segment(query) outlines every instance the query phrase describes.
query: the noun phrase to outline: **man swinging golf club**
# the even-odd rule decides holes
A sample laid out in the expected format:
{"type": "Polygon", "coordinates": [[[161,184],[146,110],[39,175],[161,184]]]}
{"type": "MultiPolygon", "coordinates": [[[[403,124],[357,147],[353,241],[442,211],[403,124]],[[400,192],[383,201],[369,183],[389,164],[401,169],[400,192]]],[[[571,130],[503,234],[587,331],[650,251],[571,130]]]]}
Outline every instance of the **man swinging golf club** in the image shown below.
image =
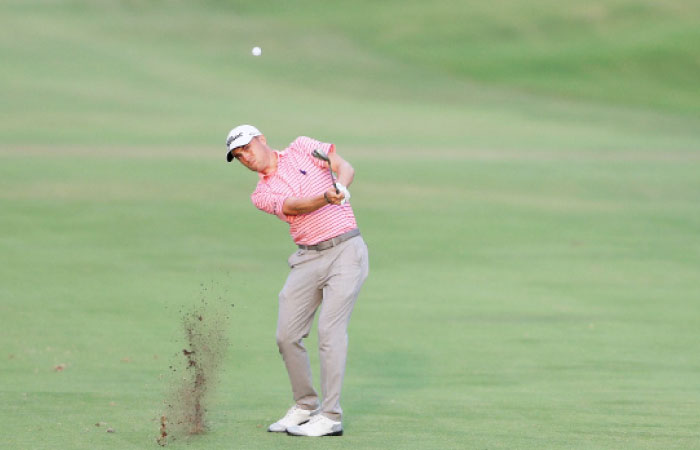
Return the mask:
{"type": "Polygon", "coordinates": [[[269,426],[268,431],[298,436],[338,436],[343,434],[340,397],[345,368],[348,342],[347,329],[353,307],[369,270],[367,247],[360,234],[349,199],[350,193],[347,188],[353,181],[354,168],[338,155],[333,144],[325,143],[306,137],[298,137],[282,152],[270,148],[264,135],[252,125],[240,125],[231,130],[227,137],[227,162],[236,159],[249,169],[258,173],[259,181],[251,197],[256,207],[288,223],[291,236],[299,249],[288,258],[290,273],[279,295],[279,311],[276,337],[290,380],[295,403],[281,419],[269,426]],[[321,307],[318,324],[322,404],[313,386],[309,358],[302,342],[309,334],[315,313],[321,307]],[[333,180],[333,170],[337,175],[337,180],[333,180]]]}

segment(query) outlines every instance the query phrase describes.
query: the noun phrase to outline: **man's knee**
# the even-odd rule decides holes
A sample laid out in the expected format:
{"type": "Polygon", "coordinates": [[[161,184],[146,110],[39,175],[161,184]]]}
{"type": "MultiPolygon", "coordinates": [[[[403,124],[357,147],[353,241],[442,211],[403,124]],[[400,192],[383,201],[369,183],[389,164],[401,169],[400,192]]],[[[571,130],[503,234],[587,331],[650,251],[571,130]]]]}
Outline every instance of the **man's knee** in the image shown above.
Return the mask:
{"type": "Polygon", "coordinates": [[[278,328],[276,335],[276,342],[279,349],[280,353],[284,353],[287,350],[298,347],[301,343],[302,339],[308,336],[308,334],[302,335],[297,334],[299,333],[293,333],[288,330],[278,328]]]}
{"type": "Polygon", "coordinates": [[[281,353],[288,349],[297,348],[301,346],[302,339],[308,337],[313,319],[313,311],[307,319],[299,319],[298,311],[286,304],[290,298],[286,285],[279,294],[280,309],[277,326],[276,341],[281,353]]]}
{"type": "Polygon", "coordinates": [[[281,354],[285,348],[292,344],[292,340],[290,331],[285,319],[286,315],[283,315],[282,308],[287,298],[287,295],[285,291],[286,286],[279,292],[280,311],[280,315],[278,319],[278,323],[276,335],[276,341],[281,354]]]}
{"type": "Polygon", "coordinates": [[[276,336],[276,342],[280,352],[294,344],[294,342],[287,332],[278,329],[276,336]]]}

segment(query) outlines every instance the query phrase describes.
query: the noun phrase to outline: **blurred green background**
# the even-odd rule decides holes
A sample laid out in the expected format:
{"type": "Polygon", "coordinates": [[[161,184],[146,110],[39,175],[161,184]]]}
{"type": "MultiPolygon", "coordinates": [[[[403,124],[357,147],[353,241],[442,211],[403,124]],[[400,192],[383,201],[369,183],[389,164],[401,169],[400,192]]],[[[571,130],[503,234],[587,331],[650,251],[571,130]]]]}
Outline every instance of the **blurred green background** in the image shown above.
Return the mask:
{"type": "MultiPolygon", "coordinates": [[[[6,448],[155,448],[162,402],[184,338],[180,325],[182,310],[202,300],[230,304],[230,349],[209,406],[210,432],[171,443],[171,447],[230,448],[695,448],[699,439],[700,208],[700,3],[688,1],[496,2],[449,1],[319,2],[4,0],[0,5],[0,389],[0,434],[6,448]],[[226,132],[239,123],[255,123],[278,150],[300,134],[331,142],[356,169],[352,204],[371,253],[371,273],[353,315],[343,401],[345,437],[333,440],[296,440],[264,431],[292,402],[286,374],[274,341],[277,295],[287,273],[285,259],[295,249],[283,223],[254,209],[249,198],[258,176],[224,160],[226,132]],[[262,57],[251,56],[251,47],[262,46],[262,57]],[[109,435],[98,421],[116,428],[109,435]]],[[[316,333],[307,344],[317,374],[316,333]]]]}

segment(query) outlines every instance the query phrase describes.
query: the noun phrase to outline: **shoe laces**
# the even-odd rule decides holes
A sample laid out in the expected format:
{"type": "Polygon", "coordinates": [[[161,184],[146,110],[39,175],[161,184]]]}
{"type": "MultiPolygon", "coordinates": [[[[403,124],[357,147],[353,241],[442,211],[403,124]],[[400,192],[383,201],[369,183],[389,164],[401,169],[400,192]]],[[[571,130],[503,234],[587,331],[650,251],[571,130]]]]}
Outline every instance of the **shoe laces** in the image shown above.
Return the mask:
{"type": "Polygon", "coordinates": [[[321,414],[317,414],[313,416],[312,416],[309,421],[308,424],[312,424],[322,420],[324,419],[324,416],[321,414]]]}

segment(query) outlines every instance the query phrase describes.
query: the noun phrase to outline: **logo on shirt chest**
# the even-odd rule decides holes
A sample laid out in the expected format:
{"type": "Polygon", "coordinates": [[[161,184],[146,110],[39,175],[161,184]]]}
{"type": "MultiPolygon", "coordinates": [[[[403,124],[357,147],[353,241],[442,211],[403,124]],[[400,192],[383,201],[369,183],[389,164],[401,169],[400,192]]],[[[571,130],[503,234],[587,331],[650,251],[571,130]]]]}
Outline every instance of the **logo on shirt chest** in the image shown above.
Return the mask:
{"type": "Polygon", "coordinates": [[[299,169],[299,171],[302,175],[306,175],[307,173],[305,170],[301,169],[299,169]]]}

